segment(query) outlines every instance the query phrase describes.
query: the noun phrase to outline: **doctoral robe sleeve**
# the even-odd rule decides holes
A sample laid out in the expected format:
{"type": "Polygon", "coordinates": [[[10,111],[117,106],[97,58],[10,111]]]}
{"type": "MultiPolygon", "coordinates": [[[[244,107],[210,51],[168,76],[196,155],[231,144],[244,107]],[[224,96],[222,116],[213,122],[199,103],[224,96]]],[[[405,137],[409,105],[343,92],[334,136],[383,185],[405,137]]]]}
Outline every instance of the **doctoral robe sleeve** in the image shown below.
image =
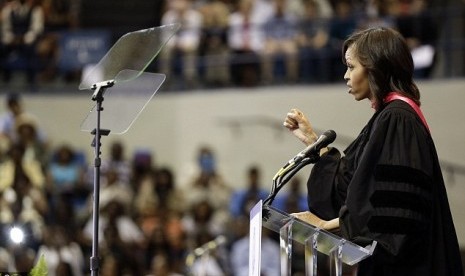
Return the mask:
{"type": "Polygon", "coordinates": [[[335,148],[331,148],[314,166],[307,184],[308,197],[307,198],[310,212],[325,220],[329,220],[338,217],[340,209],[344,203],[346,198],[347,186],[350,180],[350,172],[346,167],[346,163],[345,159],[341,157],[339,150],[335,148]]]}
{"type": "Polygon", "coordinates": [[[342,207],[339,214],[342,234],[347,238],[362,244],[377,240],[382,252],[386,254],[385,259],[397,263],[405,258],[411,261],[414,253],[421,258],[422,254],[417,253],[422,251],[426,245],[431,233],[432,217],[432,203],[434,146],[428,132],[411,108],[402,107],[388,108],[381,112],[375,121],[368,142],[364,148],[349,186],[345,203],[342,207]]]}

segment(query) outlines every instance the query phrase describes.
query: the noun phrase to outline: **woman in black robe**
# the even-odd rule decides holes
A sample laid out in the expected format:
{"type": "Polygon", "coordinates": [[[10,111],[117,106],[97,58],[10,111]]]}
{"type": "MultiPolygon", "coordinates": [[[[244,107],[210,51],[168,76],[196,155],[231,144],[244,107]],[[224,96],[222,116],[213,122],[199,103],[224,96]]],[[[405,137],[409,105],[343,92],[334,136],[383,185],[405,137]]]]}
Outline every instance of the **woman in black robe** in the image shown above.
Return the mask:
{"type": "MultiPolygon", "coordinates": [[[[359,263],[357,275],[396,276],[422,276],[463,275],[460,252],[437,154],[428,126],[420,110],[420,93],[413,80],[413,61],[405,39],[396,31],[386,28],[372,28],[355,33],[346,40],[343,46],[344,63],[348,67],[344,77],[349,88],[349,93],[358,101],[369,99],[375,111],[373,116],[358,136],[342,154],[335,148],[325,148],[320,151],[320,158],[313,168],[307,184],[308,192],[309,212],[295,213],[296,217],[326,230],[337,230],[342,237],[363,246],[377,240],[377,245],[373,255],[359,263]]],[[[307,146],[314,143],[318,137],[307,118],[300,110],[292,109],[285,118],[284,125],[307,146]]]]}

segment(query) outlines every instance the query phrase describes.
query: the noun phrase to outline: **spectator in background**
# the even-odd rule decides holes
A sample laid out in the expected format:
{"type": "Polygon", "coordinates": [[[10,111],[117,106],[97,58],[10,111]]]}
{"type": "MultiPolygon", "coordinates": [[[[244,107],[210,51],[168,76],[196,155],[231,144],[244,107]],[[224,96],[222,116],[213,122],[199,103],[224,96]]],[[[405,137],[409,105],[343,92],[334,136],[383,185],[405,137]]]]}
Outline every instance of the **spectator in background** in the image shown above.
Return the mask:
{"type": "Polygon", "coordinates": [[[177,273],[173,267],[172,261],[169,258],[168,254],[164,253],[165,252],[161,252],[154,255],[151,261],[151,268],[148,275],[146,276],[181,276],[184,274],[177,273]]]}
{"type": "Polygon", "coordinates": [[[212,215],[217,224],[218,229],[224,229],[230,218],[228,207],[230,197],[231,197],[232,190],[225,182],[222,176],[218,171],[214,152],[211,148],[204,146],[199,149],[197,157],[197,162],[198,170],[195,175],[193,175],[188,184],[183,188],[183,193],[187,210],[193,210],[202,202],[207,202],[208,204],[214,212],[212,215]]]}
{"type": "Polygon", "coordinates": [[[38,69],[37,64],[37,56],[36,47],[40,37],[44,29],[44,17],[42,7],[34,0],[13,0],[6,5],[1,12],[2,22],[1,30],[4,55],[2,59],[4,74],[3,78],[6,83],[10,83],[12,67],[25,67],[27,74],[27,80],[32,89],[35,89],[36,81],[36,74],[38,69]]]}
{"type": "Polygon", "coordinates": [[[395,28],[396,23],[395,21],[395,17],[397,13],[398,4],[398,0],[386,1],[380,1],[372,0],[367,3],[363,8],[363,15],[360,22],[358,24],[360,29],[365,29],[369,28],[380,27],[395,28]]]}
{"type": "Polygon", "coordinates": [[[183,192],[186,199],[187,208],[189,208],[198,202],[205,200],[211,204],[215,210],[228,213],[228,204],[232,190],[225,182],[221,174],[218,172],[215,154],[211,148],[206,146],[204,146],[199,149],[197,156],[197,169],[198,169],[189,181],[188,185],[183,192]]]}
{"type": "Polygon", "coordinates": [[[17,142],[16,127],[15,129],[16,121],[17,117],[24,112],[23,107],[21,100],[21,96],[18,94],[12,93],[7,95],[5,103],[5,106],[7,110],[0,118],[0,137],[4,142],[8,144],[12,142],[17,142]]]}
{"type": "Polygon", "coordinates": [[[170,215],[164,211],[160,211],[155,206],[150,209],[144,210],[145,212],[137,217],[137,223],[144,234],[146,242],[145,247],[144,245],[145,250],[144,265],[149,270],[154,257],[158,254],[167,254],[169,251],[168,241],[164,227],[166,218],[170,215]]]}
{"type": "Polygon", "coordinates": [[[139,149],[134,152],[133,157],[131,164],[132,164],[131,179],[131,184],[133,191],[137,191],[140,187],[141,183],[144,181],[153,181],[153,173],[156,168],[153,154],[149,150],[143,149],[139,149]]]}
{"type": "Polygon", "coordinates": [[[227,31],[230,11],[224,0],[211,0],[198,9],[202,15],[203,20],[202,33],[199,49],[199,55],[202,59],[202,68],[204,68],[204,79],[207,86],[211,87],[224,86],[229,83],[228,59],[229,53],[227,42],[227,31]]]}
{"type": "Polygon", "coordinates": [[[83,169],[82,164],[80,164],[74,151],[70,145],[64,144],[56,148],[51,161],[48,167],[48,179],[50,184],[53,185],[52,189],[59,193],[72,193],[75,187],[79,183],[83,181],[83,169]]]}
{"type": "Polygon", "coordinates": [[[110,144],[109,151],[109,157],[103,160],[101,169],[103,174],[104,173],[109,170],[112,170],[118,173],[118,179],[121,183],[121,184],[129,187],[131,178],[131,167],[130,163],[126,158],[126,149],[124,143],[121,141],[114,141],[110,144]]]}
{"type": "Polygon", "coordinates": [[[398,31],[404,36],[411,51],[415,67],[414,76],[418,78],[429,78],[434,67],[436,59],[436,53],[435,42],[437,39],[437,30],[436,25],[430,13],[426,10],[427,4],[425,0],[400,0],[400,12],[397,18],[396,23],[398,31]]]}
{"type": "Polygon", "coordinates": [[[48,274],[50,276],[55,276],[67,275],[80,276],[84,275],[84,255],[80,247],[76,242],[72,241],[71,237],[64,227],[56,225],[49,225],[44,232],[43,244],[39,248],[37,255],[39,257],[43,255],[47,264],[48,274]],[[64,263],[70,266],[69,274],[60,274],[60,267],[63,267],[63,263],[64,263]]]}
{"type": "MultiPolygon", "coordinates": [[[[42,187],[31,181],[30,174],[26,168],[31,168],[19,165],[22,159],[22,153],[21,148],[13,146],[11,150],[11,161],[1,164],[0,179],[2,182],[0,185],[1,196],[0,201],[0,233],[4,235],[8,234],[11,227],[17,226],[23,229],[26,233],[27,238],[24,242],[26,245],[36,251],[42,238],[44,223],[44,216],[48,210],[48,206],[43,191],[42,187]],[[13,165],[13,167],[8,166],[13,165]]],[[[8,242],[10,238],[2,237],[1,242],[8,242]]]]}
{"type": "Polygon", "coordinates": [[[298,77],[298,50],[296,41],[297,31],[297,19],[290,13],[286,10],[286,0],[274,0],[274,7],[273,14],[268,18],[264,24],[265,42],[262,57],[263,83],[268,84],[273,82],[275,67],[278,58],[284,61],[285,73],[285,80],[290,83],[297,81],[298,77]]]}
{"type": "MultiPolygon", "coordinates": [[[[258,21],[261,25],[265,23],[274,13],[275,8],[274,7],[274,0],[252,0],[253,4],[252,16],[254,20],[258,21]]],[[[288,7],[286,3],[286,8],[288,7]]]]}
{"type": "Polygon", "coordinates": [[[134,208],[134,212],[137,217],[145,213],[152,208],[158,206],[158,198],[155,192],[156,181],[157,181],[154,169],[150,169],[145,173],[143,177],[140,178],[136,185],[133,204],[134,208]]]}
{"type": "Polygon", "coordinates": [[[80,5],[79,0],[43,0],[42,5],[44,12],[44,34],[38,45],[38,54],[41,60],[41,63],[44,68],[42,71],[40,76],[42,80],[48,81],[53,79],[56,75],[59,51],[58,41],[60,36],[60,32],[63,32],[75,29],[79,26],[79,17],[80,5]]]}
{"type": "Polygon", "coordinates": [[[45,32],[58,32],[66,30],[78,28],[79,24],[80,0],[42,0],[42,5],[44,10],[45,22],[45,32]]]}
{"type": "Polygon", "coordinates": [[[84,166],[78,158],[78,156],[70,145],[64,144],[56,148],[56,149],[49,164],[46,169],[47,183],[47,188],[50,199],[51,213],[51,218],[55,218],[55,212],[59,212],[57,208],[66,208],[62,203],[70,204],[69,208],[73,208],[73,212],[79,212],[84,205],[86,199],[89,192],[84,185],[84,166]],[[83,194],[82,191],[86,191],[83,194]]]}
{"type": "Polygon", "coordinates": [[[170,260],[168,254],[162,252],[155,255],[152,260],[151,263],[149,274],[146,275],[149,276],[155,276],[159,275],[174,276],[183,276],[183,274],[176,272],[172,265],[170,260]]]}
{"type": "MultiPolygon", "coordinates": [[[[189,211],[184,215],[182,219],[183,229],[185,229],[189,243],[191,249],[201,245],[196,242],[199,237],[204,234],[210,237],[215,237],[222,234],[225,234],[226,224],[221,218],[213,207],[208,201],[203,200],[193,204],[189,211]]],[[[203,240],[203,242],[207,242],[209,240],[203,240]]]]}
{"type": "Polygon", "coordinates": [[[25,150],[23,158],[38,161],[44,170],[49,158],[48,153],[48,145],[47,141],[42,141],[39,133],[37,119],[36,121],[35,117],[28,114],[21,114],[17,119],[15,123],[16,131],[17,131],[18,143],[22,145],[25,150]]]}
{"type": "MultiPolygon", "coordinates": [[[[186,260],[186,265],[190,275],[200,275],[221,276],[225,276],[230,275],[228,253],[225,247],[220,244],[215,244],[215,247],[208,248],[205,250],[196,258],[192,260],[192,264],[188,264],[186,260]]],[[[217,240],[207,232],[203,231],[198,233],[196,239],[196,243],[195,248],[205,248],[206,245],[217,242],[217,240]]]]}
{"type": "Polygon", "coordinates": [[[250,166],[247,172],[247,182],[245,188],[236,190],[232,195],[230,202],[230,212],[232,216],[236,218],[244,215],[248,215],[248,211],[250,206],[246,206],[248,202],[254,202],[256,203],[260,200],[265,200],[269,193],[261,187],[261,173],[260,169],[256,166],[250,166]]]}
{"type": "MultiPolygon", "coordinates": [[[[238,237],[231,245],[231,254],[230,252],[231,267],[233,271],[233,276],[249,275],[249,248],[250,244],[249,237],[249,218],[246,216],[242,216],[241,218],[236,220],[235,227],[237,231],[238,237]]],[[[262,234],[261,247],[261,275],[272,276],[280,275],[280,247],[278,242],[271,238],[271,232],[264,227],[262,234]]]]}
{"type": "MultiPolygon", "coordinates": [[[[116,263],[120,265],[119,270],[124,271],[130,275],[142,275],[143,259],[142,248],[146,241],[142,232],[133,218],[125,211],[123,204],[118,199],[108,201],[105,205],[101,205],[102,210],[98,227],[99,235],[99,245],[102,249],[102,267],[110,263],[104,264],[108,261],[115,259],[116,263]]],[[[82,232],[86,243],[89,245],[93,237],[93,221],[91,217],[86,224],[82,232]]]]}
{"type": "Polygon", "coordinates": [[[182,222],[181,218],[177,213],[169,213],[166,218],[163,225],[167,243],[169,249],[168,254],[170,262],[174,271],[178,273],[183,273],[185,268],[185,259],[187,255],[188,245],[187,236],[184,228],[182,222]]]}
{"type": "Polygon", "coordinates": [[[100,203],[105,206],[112,201],[117,201],[121,204],[123,209],[125,213],[130,213],[132,204],[133,196],[133,191],[127,186],[121,183],[118,173],[111,169],[107,171],[106,170],[103,180],[100,197],[100,203]]]}
{"type": "MultiPolygon", "coordinates": [[[[30,118],[37,123],[35,116],[25,111],[24,105],[22,101],[21,95],[16,93],[9,93],[5,99],[5,104],[7,111],[0,118],[0,140],[7,140],[6,143],[15,143],[19,142],[17,130],[17,123],[19,117],[20,119],[22,115],[27,114],[26,118],[30,118]]],[[[45,133],[41,127],[35,126],[37,127],[36,131],[39,139],[42,143],[45,143],[46,139],[45,133]]]]}
{"type": "Polygon", "coordinates": [[[302,183],[300,178],[296,177],[290,180],[289,186],[287,186],[287,190],[283,193],[277,195],[272,205],[278,209],[283,211],[289,214],[303,211],[308,209],[308,205],[307,198],[306,194],[301,191],[301,185],[302,183]]]}
{"type": "Polygon", "coordinates": [[[231,50],[230,66],[231,80],[235,85],[244,86],[254,86],[258,84],[261,78],[260,61],[259,54],[263,49],[263,44],[264,38],[260,19],[252,16],[253,6],[254,0],[240,0],[239,2],[237,11],[233,12],[229,18],[228,39],[228,45],[231,50]]]}
{"type": "MultiPolygon", "coordinates": [[[[138,245],[129,240],[129,241],[124,238],[126,235],[125,231],[134,231],[135,229],[124,227],[114,219],[119,215],[109,215],[109,220],[104,229],[104,242],[102,245],[102,275],[143,275],[144,270],[142,264],[143,264],[141,251],[138,245]]],[[[114,206],[110,207],[114,209],[114,206]]]]}
{"type": "Polygon", "coordinates": [[[329,63],[330,59],[329,40],[329,21],[321,16],[319,9],[318,2],[311,0],[306,0],[304,6],[305,13],[300,22],[297,39],[299,47],[300,63],[300,76],[303,82],[328,82],[331,75],[329,63]]]}
{"type": "Polygon", "coordinates": [[[331,64],[331,74],[332,78],[331,81],[340,81],[341,79],[339,76],[343,75],[346,69],[341,62],[342,58],[341,48],[344,41],[351,34],[358,28],[358,22],[355,16],[351,0],[340,0],[335,2],[334,7],[335,12],[335,16],[331,19],[330,24],[330,36],[331,64]]]}
{"type": "Polygon", "coordinates": [[[185,202],[182,192],[178,188],[172,170],[166,167],[158,169],[155,173],[156,180],[155,185],[155,193],[157,197],[158,201],[157,207],[163,210],[176,212],[182,214],[186,209],[184,202],[185,202]]]}
{"type": "Polygon", "coordinates": [[[161,23],[164,25],[176,23],[181,23],[181,27],[167,43],[161,51],[160,61],[161,71],[169,77],[176,73],[173,70],[173,64],[180,62],[180,67],[182,71],[182,76],[185,83],[186,87],[192,87],[197,81],[197,57],[200,43],[202,23],[203,19],[201,13],[192,7],[191,1],[187,0],[171,0],[168,4],[168,8],[163,15],[161,23]]]}
{"type": "Polygon", "coordinates": [[[0,191],[3,191],[9,188],[12,188],[19,179],[23,179],[28,183],[40,190],[43,190],[45,183],[45,177],[44,173],[42,169],[42,164],[38,160],[24,157],[25,153],[25,147],[20,144],[13,144],[10,148],[7,157],[0,165],[0,191]]]}

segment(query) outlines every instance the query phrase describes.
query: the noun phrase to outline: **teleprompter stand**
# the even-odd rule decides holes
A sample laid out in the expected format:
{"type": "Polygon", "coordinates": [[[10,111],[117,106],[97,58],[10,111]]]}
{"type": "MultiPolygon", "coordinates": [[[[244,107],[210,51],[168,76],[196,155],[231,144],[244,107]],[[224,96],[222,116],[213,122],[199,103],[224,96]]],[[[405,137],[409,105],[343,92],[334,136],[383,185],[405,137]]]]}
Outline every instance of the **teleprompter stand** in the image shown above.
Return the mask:
{"type": "Polygon", "coordinates": [[[101,150],[101,138],[110,134],[121,134],[126,132],[158,90],[164,81],[166,76],[162,74],[148,73],[144,71],[171,37],[179,28],[180,24],[172,24],[128,33],[122,36],[99,62],[84,78],[79,86],[79,90],[93,90],[92,100],[96,103],[81,125],[81,130],[90,132],[94,137],[92,144],[95,156],[94,163],[93,218],[92,256],[90,258],[90,264],[91,276],[99,275],[99,256],[98,252],[99,236],[99,214],[101,150]],[[105,117],[102,116],[104,96],[107,92],[105,117]],[[107,91],[111,87],[111,93],[107,91]]]}

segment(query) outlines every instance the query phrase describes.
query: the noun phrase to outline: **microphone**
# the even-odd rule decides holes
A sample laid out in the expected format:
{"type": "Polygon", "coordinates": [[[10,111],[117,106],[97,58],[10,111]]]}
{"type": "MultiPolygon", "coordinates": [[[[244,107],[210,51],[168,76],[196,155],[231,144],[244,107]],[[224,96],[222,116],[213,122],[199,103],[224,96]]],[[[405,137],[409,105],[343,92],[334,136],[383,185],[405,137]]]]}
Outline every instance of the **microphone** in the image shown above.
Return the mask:
{"type": "Polygon", "coordinates": [[[322,135],[321,134],[317,140],[299,153],[292,159],[291,158],[291,162],[297,163],[299,162],[306,157],[308,157],[314,155],[318,155],[320,150],[325,147],[332,143],[336,139],[336,135],[335,131],[331,130],[326,130],[322,135]]]}
{"type": "Polygon", "coordinates": [[[299,153],[294,157],[287,162],[276,174],[273,179],[273,184],[272,189],[269,196],[265,199],[264,204],[267,205],[271,204],[271,203],[278,192],[289,179],[299,170],[304,166],[311,163],[315,163],[319,158],[319,153],[321,149],[327,146],[331,143],[336,139],[336,133],[332,130],[327,130],[313,143],[299,153]],[[302,163],[305,158],[309,158],[306,162],[302,163]]]}

